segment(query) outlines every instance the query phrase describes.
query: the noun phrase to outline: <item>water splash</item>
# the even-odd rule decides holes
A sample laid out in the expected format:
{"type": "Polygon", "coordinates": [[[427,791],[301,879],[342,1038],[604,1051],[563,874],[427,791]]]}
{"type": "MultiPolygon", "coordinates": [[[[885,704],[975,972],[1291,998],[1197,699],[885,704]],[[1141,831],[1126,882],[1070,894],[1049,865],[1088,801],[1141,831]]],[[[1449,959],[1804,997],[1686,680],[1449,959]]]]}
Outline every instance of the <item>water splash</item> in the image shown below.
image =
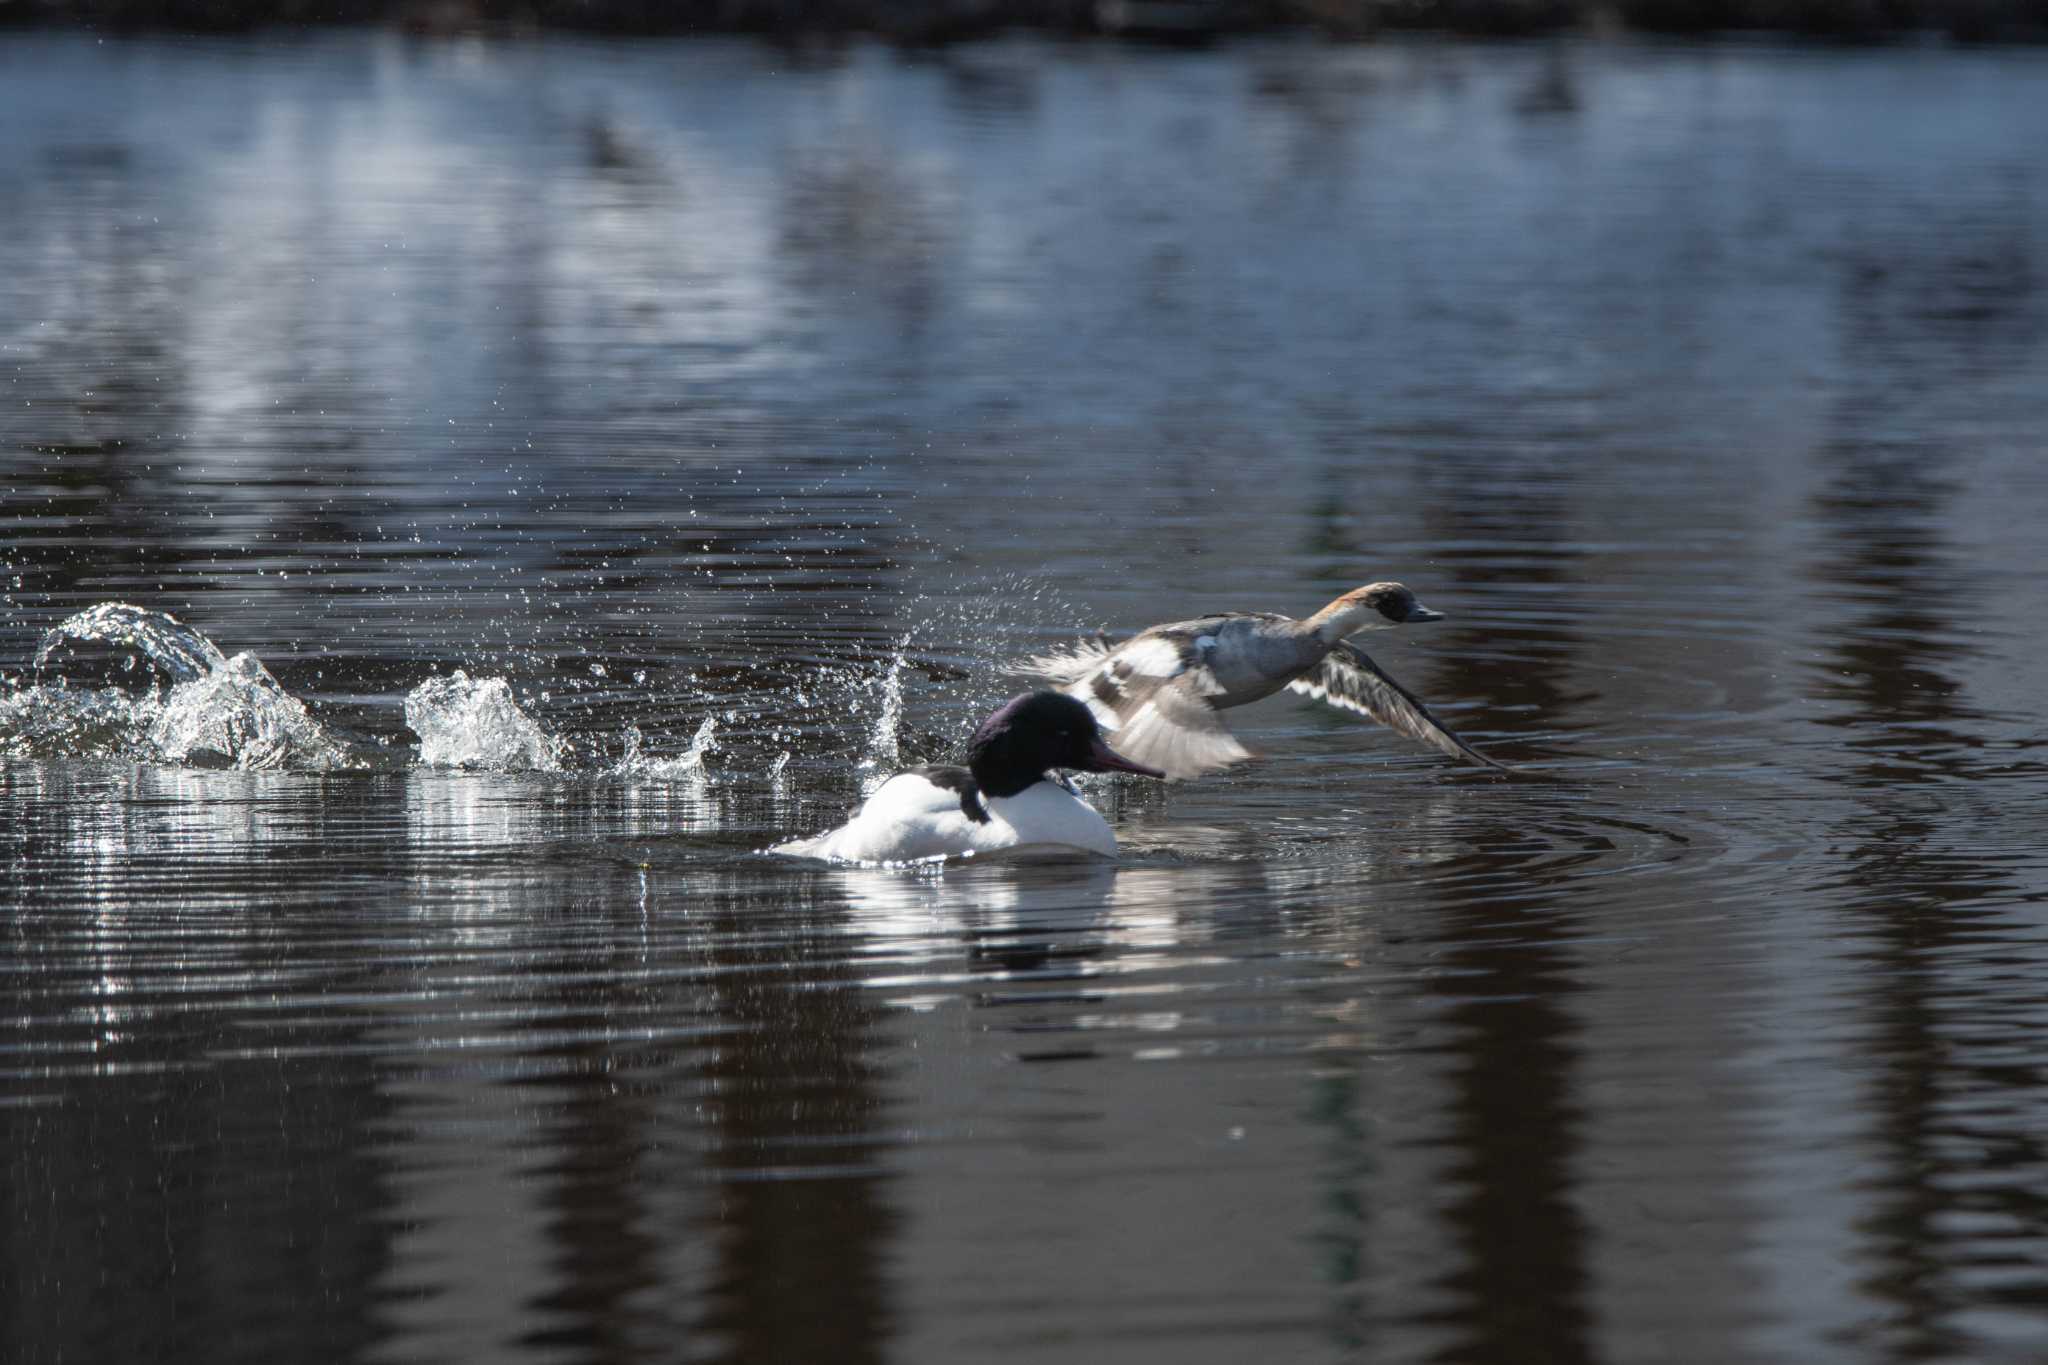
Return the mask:
{"type": "Polygon", "coordinates": [[[608,770],[612,776],[631,776],[644,771],[649,760],[643,756],[643,735],[637,725],[627,725],[624,735],[624,746],[621,758],[608,770]]]}
{"type": "Polygon", "coordinates": [[[710,776],[708,760],[720,747],[717,741],[718,719],[707,714],[702,720],[687,750],[674,758],[659,759],[646,757],[643,750],[643,737],[637,726],[627,727],[625,749],[621,758],[609,771],[615,776],[686,780],[701,785],[707,784],[710,776]]]}
{"type": "MultiPolygon", "coordinates": [[[[740,681],[677,675],[688,686],[671,697],[609,687],[628,667],[586,660],[570,686],[590,689],[597,702],[572,706],[578,721],[573,744],[523,711],[508,689],[479,679],[433,679],[406,702],[407,716],[424,740],[414,760],[424,766],[594,771],[692,781],[766,778],[771,790],[787,791],[815,762],[831,779],[871,789],[904,764],[950,759],[990,706],[1019,687],[1003,667],[1072,617],[1024,579],[962,582],[908,604],[878,653],[750,673],[740,681]],[[683,753],[649,756],[633,725],[664,736],[683,717],[699,729],[683,753]],[[707,704],[718,709],[709,731],[702,728],[707,704]]],[[[369,740],[338,742],[252,658],[231,662],[205,635],[170,616],[125,603],[102,603],[65,621],[35,650],[32,681],[59,685],[15,693],[30,677],[0,683],[0,757],[97,757],[248,767],[403,767],[406,751],[369,740]]]]}
{"type": "Polygon", "coordinates": [[[905,649],[899,646],[892,659],[890,666],[877,685],[881,697],[880,708],[869,734],[864,754],[859,765],[863,772],[884,779],[901,765],[900,731],[903,712],[903,692],[902,675],[907,663],[905,649]]]}
{"type": "Polygon", "coordinates": [[[270,769],[287,767],[325,769],[354,766],[349,755],[309,713],[303,702],[287,693],[254,655],[239,653],[202,676],[179,684],[165,698],[151,728],[150,741],[162,761],[198,766],[270,769]]]}
{"type": "Polygon", "coordinates": [[[15,759],[141,757],[153,718],[162,701],[154,696],[135,697],[117,688],[90,689],[40,686],[0,696],[0,757],[15,759]]]}
{"type": "Polygon", "coordinates": [[[406,723],[420,738],[420,762],[424,765],[500,771],[559,771],[565,746],[520,708],[503,678],[473,679],[459,669],[447,677],[430,677],[404,699],[406,723]]]}
{"type": "Polygon", "coordinates": [[[716,736],[718,725],[715,716],[706,715],[701,722],[689,748],[677,761],[682,772],[700,775],[706,774],[706,759],[717,750],[716,736]]]}
{"type": "Polygon", "coordinates": [[[70,617],[45,635],[32,661],[36,677],[54,673],[55,679],[0,699],[0,755],[27,758],[76,757],[124,758],[204,767],[328,769],[361,766],[361,761],[329,734],[298,699],[290,695],[251,653],[227,657],[203,634],[168,615],[121,603],[104,603],[70,617]],[[150,690],[136,694],[119,687],[73,687],[62,671],[66,655],[82,644],[100,644],[136,651],[123,661],[123,672],[134,675],[138,658],[149,665],[150,690]],[[167,693],[159,687],[158,673],[174,683],[167,693]]]}
{"type": "Polygon", "coordinates": [[[228,663],[224,655],[207,637],[168,614],[112,601],[79,612],[45,633],[31,664],[39,679],[66,646],[81,643],[101,643],[135,649],[178,682],[197,680],[228,663]]]}
{"type": "Polygon", "coordinates": [[[939,578],[931,594],[896,603],[887,638],[854,644],[855,656],[754,669],[735,690],[713,697],[728,725],[726,768],[749,774],[761,772],[786,749],[794,752],[786,779],[804,787],[812,778],[870,791],[892,772],[917,763],[955,761],[976,727],[998,703],[1029,685],[1008,667],[1013,661],[1049,647],[1049,642],[1084,633],[1091,624],[1033,579],[1007,574],[992,578],[980,574],[966,578],[939,578]]]}

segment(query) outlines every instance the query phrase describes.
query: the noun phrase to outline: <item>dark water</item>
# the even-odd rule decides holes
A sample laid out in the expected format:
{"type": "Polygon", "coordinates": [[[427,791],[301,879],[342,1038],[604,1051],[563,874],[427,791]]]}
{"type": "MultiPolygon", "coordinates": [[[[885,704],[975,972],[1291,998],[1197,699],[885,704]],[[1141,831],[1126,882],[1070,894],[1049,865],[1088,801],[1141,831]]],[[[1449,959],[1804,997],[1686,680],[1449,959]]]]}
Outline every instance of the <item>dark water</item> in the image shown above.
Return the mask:
{"type": "Polygon", "coordinates": [[[922,55],[701,44],[408,45],[364,35],[210,44],[8,34],[0,52],[0,1358],[52,1360],[2036,1361],[2048,1355],[2048,755],[2039,718],[2048,514],[2048,59],[2038,52],[1274,43],[1187,53],[1016,43],[922,55]],[[882,768],[941,755],[1013,684],[1000,663],[1070,635],[1230,606],[1300,612],[1377,577],[1401,577],[1453,619],[1374,642],[1379,660],[1521,777],[1504,781],[1292,700],[1235,713],[1264,762],[1193,786],[1096,788],[1126,850],[1117,868],[819,869],[751,851],[835,820],[882,768]],[[44,636],[69,616],[115,601],[174,615],[236,661],[151,669],[157,617],[101,613],[113,646],[44,636]]]}

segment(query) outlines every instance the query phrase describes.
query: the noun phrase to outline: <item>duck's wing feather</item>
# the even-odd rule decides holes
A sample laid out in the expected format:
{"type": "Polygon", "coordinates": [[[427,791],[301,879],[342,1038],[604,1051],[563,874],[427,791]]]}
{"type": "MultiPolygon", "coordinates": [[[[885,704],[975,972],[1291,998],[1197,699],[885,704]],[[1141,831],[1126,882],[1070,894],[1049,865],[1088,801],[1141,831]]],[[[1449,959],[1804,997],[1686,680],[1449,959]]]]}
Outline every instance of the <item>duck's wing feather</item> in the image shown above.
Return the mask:
{"type": "Polygon", "coordinates": [[[1290,683],[1290,690],[1367,717],[1407,737],[1427,743],[1451,757],[1503,771],[1511,769],[1471,747],[1434,716],[1422,702],[1376,665],[1360,648],[1341,642],[1310,672],[1290,683]]]}
{"type": "MultiPolygon", "coordinates": [[[[1126,684],[1111,714],[1116,723],[1106,738],[1114,750],[1126,757],[1161,770],[1169,778],[1190,778],[1227,767],[1252,756],[1230,733],[1204,695],[1199,693],[1192,673],[1164,680],[1137,678],[1126,684]]],[[[1107,705],[1099,698],[1089,703],[1099,713],[1107,705]]],[[[1087,680],[1067,690],[1077,696],[1076,688],[1092,686],[1087,680]]]]}
{"type": "Polygon", "coordinates": [[[1022,663],[1020,671],[1049,680],[1063,691],[1088,705],[1116,751],[1131,759],[1158,768],[1172,778],[1192,777],[1224,767],[1251,756],[1223,727],[1208,699],[1222,691],[1206,663],[1201,643],[1207,619],[1152,628],[1119,645],[1102,639],[1078,641],[1064,652],[1035,657],[1022,663]]]}

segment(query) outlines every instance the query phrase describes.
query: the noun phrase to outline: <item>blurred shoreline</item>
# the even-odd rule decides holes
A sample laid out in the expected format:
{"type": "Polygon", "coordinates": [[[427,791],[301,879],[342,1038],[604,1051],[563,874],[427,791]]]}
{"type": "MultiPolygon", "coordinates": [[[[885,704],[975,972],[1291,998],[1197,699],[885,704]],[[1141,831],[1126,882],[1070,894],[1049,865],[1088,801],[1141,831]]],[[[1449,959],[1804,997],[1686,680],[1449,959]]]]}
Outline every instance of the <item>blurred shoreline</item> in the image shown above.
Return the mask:
{"type": "Polygon", "coordinates": [[[1242,33],[1293,30],[1353,41],[1400,29],[1502,37],[1585,30],[1694,34],[1768,32],[1836,41],[1882,41],[1932,34],[1966,42],[2048,42],[2048,0],[699,0],[695,3],[661,3],[657,0],[238,0],[0,0],[0,26],[84,25],[112,30],[245,31],[282,26],[381,25],[424,37],[467,35],[513,37],[548,31],[668,36],[747,33],[792,42],[867,34],[910,45],[976,40],[1016,30],[1194,44],[1242,33]]]}

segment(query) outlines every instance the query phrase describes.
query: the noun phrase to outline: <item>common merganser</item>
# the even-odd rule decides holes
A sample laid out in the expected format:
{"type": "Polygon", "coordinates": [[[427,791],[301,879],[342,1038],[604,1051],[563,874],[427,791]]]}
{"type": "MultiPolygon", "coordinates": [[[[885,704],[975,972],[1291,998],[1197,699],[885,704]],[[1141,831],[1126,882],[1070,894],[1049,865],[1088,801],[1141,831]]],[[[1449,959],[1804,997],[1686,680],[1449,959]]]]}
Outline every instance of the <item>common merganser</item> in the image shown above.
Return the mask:
{"type": "Polygon", "coordinates": [[[966,748],[966,766],[925,766],[894,775],[878,788],[847,823],[824,834],[775,846],[770,852],[848,862],[894,862],[1031,847],[1112,856],[1117,848],[1109,824],[1064,781],[1049,776],[1050,770],[1123,771],[1159,779],[1162,772],[1113,752],[1104,742],[1089,707],[1053,691],[1040,691],[1014,697],[982,722],[966,748]]]}
{"type": "Polygon", "coordinates": [[[1221,613],[1148,628],[1119,646],[1105,639],[1078,642],[1065,651],[1031,658],[1016,666],[1020,672],[1049,680],[1087,705],[1124,755],[1186,779],[1229,766],[1251,755],[1226,729],[1217,713],[1288,689],[1367,717],[1456,758],[1501,770],[1507,767],[1471,748],[1345,637],[1362,631],[1444,619],[1399,582],[1378,582],[1345,593],[1305,620],[1268,613],[1221,613]]]}

